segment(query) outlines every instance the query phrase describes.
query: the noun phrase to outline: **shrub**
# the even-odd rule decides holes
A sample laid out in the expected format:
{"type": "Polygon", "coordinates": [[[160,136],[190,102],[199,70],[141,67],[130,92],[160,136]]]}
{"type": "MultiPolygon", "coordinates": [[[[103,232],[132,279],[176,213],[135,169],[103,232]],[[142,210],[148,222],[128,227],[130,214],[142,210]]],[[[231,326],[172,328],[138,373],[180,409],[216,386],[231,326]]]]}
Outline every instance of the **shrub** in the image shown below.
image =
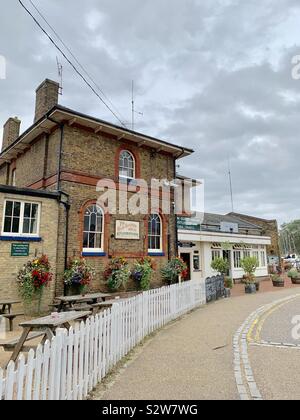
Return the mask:
{"type": "Polygon", "coordinates": [[[297,269],[293,269],[289,271],[287,275],[288,275],[288,277],[292,279],[296,279],[300,278],[300,274],[297,269]]]}
{"type": "Polygon", "coordinates": [[[104,277],[107,283],[108,287],[112,291],[118,291],[122,286],[125,291],[131,274],[130,271],[127,260],[122,257],[118,257],[120,258],[115,258],[111,260],[106,269],[104,273],[104,277]]]}
{"type": "Polygon", "coordinates": [[[259,265],[259,262],[257,258],[255,257],[247,257],[242,260],[241,261],[241,268],[245,271],[246,275],[246,282],[249,283],[253,283],[255,279],[254,274],[259,265]]]}
{"type": "Polygon", "coordinates": [[[162,278],[165,282],[169,284],[173,284],[177,282],[178,280],[178,276],[183,275],[187,272],[187,267],[183,260],[181,258],[177,257],[170,260],[165,267],[161,269],[161,272],[162,278]]]}
{"type": "Polygon", "coordinates": [[[230,267],[229,261],[220,257],[213,260],[211,264],[211,268],[216,271],[222,275],[225,275],[228,271],[230,267]]]}

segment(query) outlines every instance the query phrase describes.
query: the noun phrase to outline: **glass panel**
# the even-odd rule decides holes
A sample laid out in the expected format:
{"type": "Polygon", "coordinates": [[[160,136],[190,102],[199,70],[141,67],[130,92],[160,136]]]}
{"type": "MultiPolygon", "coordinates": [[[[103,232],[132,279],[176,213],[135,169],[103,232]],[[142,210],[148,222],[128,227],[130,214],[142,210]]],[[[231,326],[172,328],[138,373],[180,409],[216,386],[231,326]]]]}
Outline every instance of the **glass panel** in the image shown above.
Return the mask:
{"type": "Polygon", "coordinates": [[[12,218],[10,217],[5,217],[4,228],[4,232],[9,233],[11,232],[11,228],[12,218]]]}
{"type": "Polygon", "coordinates": [[[84,248],[88,248],[88,233],[85,232],[83,236],[83,246],[84,248]]]}
{"type": "Polygon", "coordinates": [[[89,223],[90,219],[89,216],[85,216],[84,219],[84,230],[85,232],[89,231],[89,223]]]}
{"type": "Polygon", "coordinates": [[[36,234],[37,232],[37,219],[31,219],[30,233],[32,234],[36,234]]]}
{"type": "Polygon", "coordinates": [[[7,201],[6,204],[6,209],[5,214],[6,216],[10,216],[12,215],[13,207],[13,202],[11,201],[7,201]]]}
{"type": "Polygon", "coordinates": [[[19,202],[14,202],[14,206],[13,215],[19,217],[20,217],[20,215],[21,203],[19,202]]]}
{"type": "Polygon", "coordinates": [[[30,233],[30,220],[31,219],[27,218],[25,220],[24,218],[23,225],[23,233],[30,233]]]}
{"type": "Polygon", "coordinates": [[[31,204],[27,203],[25,203],[24,208],[24,217],[26,218],[30,218],[31,216],[31,204]]]}
{"type": "Polygon", "coordinates": [[[18,218],[13,218],[12,229],[12,233],[19,233],[19,223],[20,219],[18,218]]]}

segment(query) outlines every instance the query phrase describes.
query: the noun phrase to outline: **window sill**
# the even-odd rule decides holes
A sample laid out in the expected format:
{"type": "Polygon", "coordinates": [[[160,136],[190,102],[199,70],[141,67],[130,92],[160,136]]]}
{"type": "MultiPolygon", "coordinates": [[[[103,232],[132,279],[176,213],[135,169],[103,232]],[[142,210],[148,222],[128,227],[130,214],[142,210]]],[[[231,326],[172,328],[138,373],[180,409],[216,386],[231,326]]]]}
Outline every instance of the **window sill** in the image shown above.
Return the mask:
{"type": "Polygon", "coordinates": [[[82,252],[82,257],[105,257],[106,255],[106,253],[104,252],[82,252]]]}
{"type": "Polygon", "coordinates": [[[17,236],[7,236],[4,235],[0,236],[0,241],[8,241],[25,242],[41,242],[42,240],[42,238],[40,237],[35,237],[17,236]]]}
{"type": "Polygon", "coordinates": [[[165,253],[163,252],[148,252],[148,256],[153,257],[164,257],[165,255],[165,253]]]}

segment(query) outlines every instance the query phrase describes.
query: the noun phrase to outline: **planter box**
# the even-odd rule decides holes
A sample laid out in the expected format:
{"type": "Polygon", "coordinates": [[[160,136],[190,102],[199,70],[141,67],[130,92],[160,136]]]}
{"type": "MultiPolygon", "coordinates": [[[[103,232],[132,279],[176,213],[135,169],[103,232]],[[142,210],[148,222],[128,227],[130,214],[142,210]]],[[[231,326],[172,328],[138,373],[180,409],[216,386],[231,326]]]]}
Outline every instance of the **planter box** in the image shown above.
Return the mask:
{"type": "Polygon", "coordinates": [[[285,287],[285,283],[283,279],[282,281],[272,281],[274,287],[279,287],[277,288],[281,287],[281,288],[285,287]]]}
{"type": "Polygon", "coordinates": [[[300,277],[298,278],[291,278],[292,284],[296,285],[300,285],[300,277]]]}
{"type": "Polygon", "coordinates": [[[256,288],[256,284],[254,283],[252,284],[246,284],[245,287],[245,293],[248,294],[255,294],[257,290],[256,288]]]}

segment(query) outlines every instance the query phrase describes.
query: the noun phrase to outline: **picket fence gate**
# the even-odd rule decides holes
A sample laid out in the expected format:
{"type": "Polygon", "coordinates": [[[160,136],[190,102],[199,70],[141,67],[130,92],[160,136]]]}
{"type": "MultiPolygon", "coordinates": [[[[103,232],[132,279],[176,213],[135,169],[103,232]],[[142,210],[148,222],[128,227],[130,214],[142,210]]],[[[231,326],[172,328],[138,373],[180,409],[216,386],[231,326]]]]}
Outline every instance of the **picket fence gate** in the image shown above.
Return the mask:
{"type": "Polygon", "coordinates": [[[149,334],[193,309],[206,303],[205,282],[191,281],[145,292],[135,297],[121,301],[108,310],[93,316],[85,322],[78,323],[68,331],[61,329],[51,341],[37,347],[36,352],[31,348],[26,359],[23,353],[16,363],[10,362],[5,372],[0,368],[0,399],[5,400],[79,400],[84,399],[118,362],[149,334]]]}

